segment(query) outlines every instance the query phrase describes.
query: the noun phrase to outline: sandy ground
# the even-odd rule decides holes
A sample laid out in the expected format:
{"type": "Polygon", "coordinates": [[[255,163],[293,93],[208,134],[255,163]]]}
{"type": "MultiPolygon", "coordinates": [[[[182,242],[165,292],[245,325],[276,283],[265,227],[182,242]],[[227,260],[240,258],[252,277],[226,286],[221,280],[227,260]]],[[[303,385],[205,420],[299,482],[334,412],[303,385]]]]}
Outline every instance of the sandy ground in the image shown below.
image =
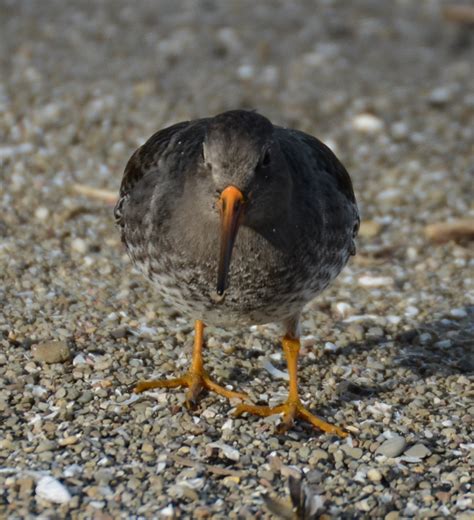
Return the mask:
{"type": "MultiPolygon", "coordinates": [[[[0,1],[0,518],[270,518],[263,496],[288,502],[288,477],[302,478],[303,486],[324,518],[471,518],[474,302],[472,244],[465,240],[437,244],[425,236],[425,226],[474,216],[473,195],[474,90],[472,25],[447,20],[442,1],[195,1],[0,1]],[[233,418],[231,404],[214,395],[205,396],[194,414],[182,409],[183,392],[163,391],[136,396],[129,389],[138,378],[173,374],[187,366],[192,340],[192,324],[163,305],[158,294],[130,267],[113,223],[112,204],[75,193],[74,183],[117,192],[126,159],[152,132],[171,123],[238,107],[258,109],[277,123],[312,132],[332,147],[350,171],[364,221],[357,254],[333,286],[306,309],[300,375],[301,395],[315,413],[351,429],[351,438],[341,440],[317,434],[301,423],[285,436],[274,433],[278,419],[233,418]]],[[[207,367],[217,380],[250,393],[252,401],[277,402],[286,396],[286,384],[268,365],[285,371],[276,326],[207,331],[207,367]]]]}

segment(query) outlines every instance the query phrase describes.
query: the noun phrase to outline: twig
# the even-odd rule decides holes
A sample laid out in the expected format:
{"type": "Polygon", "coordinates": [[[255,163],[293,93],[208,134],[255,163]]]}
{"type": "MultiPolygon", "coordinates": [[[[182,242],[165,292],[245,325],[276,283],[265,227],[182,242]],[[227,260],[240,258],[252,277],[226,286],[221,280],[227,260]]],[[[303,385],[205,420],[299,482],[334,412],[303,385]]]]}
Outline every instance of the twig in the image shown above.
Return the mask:
{"type": "Polygon", "coordinates": [[[196,461],[189,458],[182,457],[173,454],[169,457],[175,462],[183,466],[194,467],[201,467],[208,471],[217,475],[226,476],[245,477],[246,473],[242,471],[235,470],[224,468],[217,466],[206,464],[200,461],[196,461]]]}
{"type": "Polygon", "coordinates": [[[469,5],[454,4],[446,6],[443,10],[443,15],[446,20],[456,23],[470,25],[474,24],[474,7],[469,5]]]}
{"type": "Polygon", "coordinates": [[[424,231],[427,238],[433,242],[438,243],[444,243],[452,240],[456,241],[464,239],[466,240],[470,240],[474,239],[474,219],[460,219],[449,222],[440,222],[426,226],[424,231]]]}
{"type": "Polygon", "coordinates": [[[103,201],[110,204],[115,204],[117,200],[117,196],[116,192],[108,190],[96,188],[89,186],[81,184],[72,184],[72,190],[76,193],[91,198],[103,201]]]}

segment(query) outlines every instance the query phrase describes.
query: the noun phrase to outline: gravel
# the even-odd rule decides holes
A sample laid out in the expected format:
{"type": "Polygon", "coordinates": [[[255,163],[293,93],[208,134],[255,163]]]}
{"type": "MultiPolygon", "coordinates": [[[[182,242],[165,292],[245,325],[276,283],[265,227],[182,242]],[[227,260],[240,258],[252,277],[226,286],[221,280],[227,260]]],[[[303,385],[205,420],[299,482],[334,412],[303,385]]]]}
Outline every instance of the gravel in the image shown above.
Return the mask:
{"type": "MultiPolygon", "coordinates": [[[[425,234],[426,226],[474,218],[473,176],[474,80],[472,74],[473,28],[443,18],[443,1],[395,2],[329,0],[293,2],[182,2],[142,0],[136,6],[124,0],[38,2],[5,0],[0,7],[0,280],[0,518],[269,518],[265,496],[288,503],[288,478],[300,479],[328,518],[472,518],[474,291],[472,245],[459,234],[436,241],[425,234]],[[314,133],[334,149],[351,173],[364,220],[357,255],[332,286],[304,312],[300,383],[302,398],[317,414],[348,428],[352,436],[343,440],[317,434],[302,423],[283,436],[274,431],[280,418],[234,418],[230,403],[214,395],[205,396],[194,413],[183,408],[184,394],[178,390],[130,393],[136,379],[171,374],[184,370],[189,360],[194,324],[163,305],[159,295],[130,267],[112,220],[112,205],[72,190],[78,184],[116,192],[127,157],[157,129],[180,120],[207,115],[235,107],[256,107],[276,122],[314,133]]],[[[285,365],[278,339],[277,325],[239,329],[207,329],[206,367],[216,380],[248,393],[254,402],[278,402],[286,396],[285,365]]]]}

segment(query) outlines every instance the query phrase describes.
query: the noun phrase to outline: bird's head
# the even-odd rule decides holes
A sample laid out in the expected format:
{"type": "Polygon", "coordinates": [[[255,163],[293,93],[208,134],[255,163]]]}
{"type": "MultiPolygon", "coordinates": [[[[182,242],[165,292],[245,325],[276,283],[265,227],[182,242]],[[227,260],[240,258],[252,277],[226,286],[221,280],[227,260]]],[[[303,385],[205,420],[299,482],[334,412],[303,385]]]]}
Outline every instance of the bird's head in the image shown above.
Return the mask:
{"type": "Polygon", "coordinates": [[[257,113],[237,110],[223,113],[213,118],[210,122],[203,144],[203,168],[210,177],[215,201],[215,209],[220,215],[220,250],[217,285],[217,294],[220,298],[227,288],[229,271],[233,248],[240,226],[247,226],[271,241],[272,236],[276,236],[276,227],[288,210],[291,193],[291,179],[286,161],[274,136],[274,127],[270,121],[257,113]]]}

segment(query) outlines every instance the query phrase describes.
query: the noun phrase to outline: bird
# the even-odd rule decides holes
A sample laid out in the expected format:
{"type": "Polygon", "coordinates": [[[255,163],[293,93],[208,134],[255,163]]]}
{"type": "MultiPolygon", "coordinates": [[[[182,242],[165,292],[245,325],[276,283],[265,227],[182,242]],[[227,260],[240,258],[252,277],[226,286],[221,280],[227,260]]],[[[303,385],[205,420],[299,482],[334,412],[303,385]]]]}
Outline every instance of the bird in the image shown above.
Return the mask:
{"type": "Polygon", "coordinates": [[[239,399],[234,415],[251,414],[264,417],[276,414],[282,415],[279,431],[290,429],[296,420],[305,421],[318,431],[343,437],[349,433],[343,428],[325,421],[308,410],[299,398],[297,365],[300,348],[300,318],[303,308],[334,280],[355,252],[355,240],[360,222],[358,209],[350,176],[333,152],[318,139],[302,131],[275,125],[258,111],[237,109],[204,118],[180,122],[158,131],[133,153],[126,165],[114,214],[125,247],[132,262],[156,287],[165,303],[194,322],[195,333],[191,364],[186,374],[172,379],[139,381],[134,388],[136,394],[154,388],[186,387],[186,406],[194,408],[203,389],[231,399],[239,399]],[[280,322],[284,332],[281,342],[288,366],[289,388],[287,400],[275,407],[259,406],[247,402],[247,395],[217,384],[205,369],[203,361],[204,329],[206,325],[224,327],[245,326],[280,322]]]}

